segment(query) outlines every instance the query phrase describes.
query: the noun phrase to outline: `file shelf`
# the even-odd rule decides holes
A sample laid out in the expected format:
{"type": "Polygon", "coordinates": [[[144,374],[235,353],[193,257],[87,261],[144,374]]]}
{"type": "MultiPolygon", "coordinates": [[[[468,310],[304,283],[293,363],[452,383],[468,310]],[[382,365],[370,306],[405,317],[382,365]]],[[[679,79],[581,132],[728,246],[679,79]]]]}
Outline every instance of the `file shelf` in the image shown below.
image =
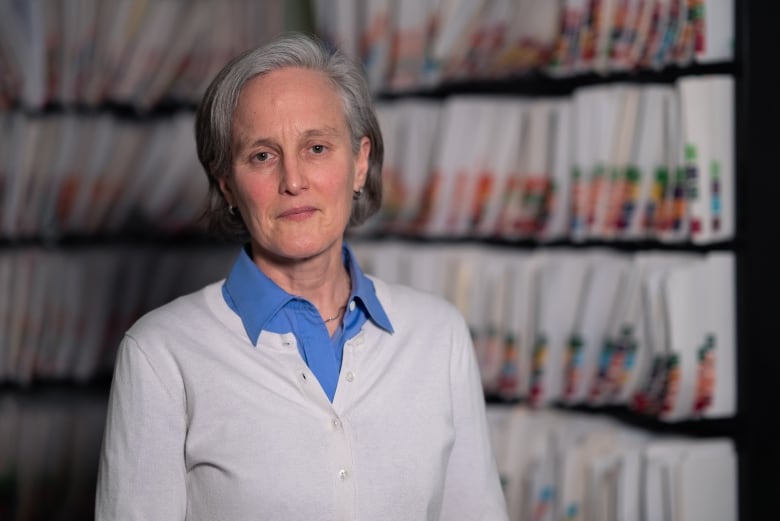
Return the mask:
{"type": "MultiPolygon", "coordinates": [[[[683,67],[667,67],[662,70],[609,74],[584,74],[561,78],[530,74],[496,80],[466,80],[447,83],[428,88],[414,88],[380,92],[379,99],[392,102],[411,98],[437,100],[470,95],[505,98],[513,96],[542,97],[566,96],[584,86],[629,82],[633,84],[670,84],[686,76],[727,75],[735,80],[734,142],[736,173],[736,228],[732,239],[704,244],[686,241],[673,244],[651,240],[628,242],[595,240],[575,241],[567,240],[540,241],[532,239],[483,238],[468,236],[453,238],[411,236],[385,229],[371,230],[361,237],[371,244],[389,240],[413,245],[438,244],[449,247],[477,242],[487,248],[514,249],[523,252],[560,248],[582,251],[605,248],[631,253],[653,250],[700,253],[723,251],[733,254],[736,262],[736,336],[737,410],[731,417],[716,419],[698,419],[669,423],[652,419],[619,406],[596,407],[555,405],[555,409],[595,416],[605,416],[619,420],[622,424],[665,435],[685,435],[697,438],[730,438],[738,450],[739,519],[772,519],[772,497],[780,482],[776,474],[780,463],[779,430],[767,421],[764,413],[771,411],[769,395],[764,387],[780,366],[780,359],[774,350],[761,345],[774,336],[773,320],[769,316],[778,287],[778,278],[771,266],[777,259],[767,225],[771,194],[777,193],[776,178],[761,173],[766,166],[773,164],[771,130],[780,119],[777,107],[770,99],[779,86],[768,65],[769,53],[777,42],[777,32],[770,27],[776,9],[735,2],[736,35],[733,61],[683,67]]],[[[524,400],[507,400],[499,396],[487,396],[492,405],[513,407],[524,400]]]]}
{"type": "MultiPolygon", "coordinates": [[[[735,89],[735,140],[736,226],[733,238],[704,244],[686,241],[671,243],[648,239],[629,241],[514,238],[465,236],[456,238],[429,237],[382,231],[366,233],[355,238],[357,246],[398,242],[416,247],[440,246],[444,248],[471,247],[529,254],[542,250],[583,252],[607,250],[631,256],[649,251],[690,254],[733,253],[736,265],[736,412],[732,417],[664,422],[630,411],[624,407],[550,404],[550,410],[569,412],[589,418],[608,417],[630,427],[665,436],[683,435],[698,439],[728,438],[734,441],[738,454],[739,520],[773,519],[780,464],[780,428],[771,421],[772,395],[766,388],[780,370],[780,356],[772,346],[776,321],[771,315],[779,291],[775,265],[778,261],[769,212],[779,191],[777,176],[770,175],[776,146],[772,139],[780,114],[774,99],[780,87],[770,68],[770,54],[780,46],[774,22],[778,14],[775,5],[734,2],[736,20],[734,61],[666,67],[656,71],[589,73],[560,78],[534,72],[493,80],[457,80],[426,88],[411,88],[378,92],[378,102],[398,102],[412,98],[439,101],[459,96],[553,98],[569,96],[580,88],[621,83],[637,85],[671,85],[681,78],[716,75],[733,77],[735,89]]],[[[142,250],[169,257],[168,266],[174,270],[177,260],[194,252],[217,249],[211,265],[223,269],[232,253],[231,247],[211,242],[195,231],[177,227],[194,215],[185,213],[169,228],[152,228],[153,212],[140,230],[128,225],[115,232],[105,229],[86,233],[82,230],[7,234],[0,237],[0,257],[20,256],[34,250],[50,256],[142,250]]],[[[39,408],[50,406],[57,420],[62,420],[75,408],[81,412],[72,418],[96,424],[106,397],[110,375],[110,346],[104,344],[102,369],[83,377],[33,377],[23,384],[13,378],[0,383],[0,439],[19,439],[7,427],[17,420],[29,426],[42,421],[39,408]]],[[[178,116],[191,117],[194,106],[192,100],[163,100],[142,110],[131,104],[106,100],[96,104],[48,103],[30,108],[30,98],[6,99],[8,82],[2,80],[3,116],[35,119],[60,116],[93,117],[153,126],[178,116]]],[[[43,490],[41,483],[50,477],[42,473],[35,487],[9,474],[7,456],[0,448],[0,517],[21,507],[21,490],[43,490]]],[[[169,289],[169,296],[203,280],[207,268],[193,266],[191,280],[169,289]]],[[[524,401],[488,396],[489,404],[501,407],[520,406],[524,401]]],[[[80,496],[74,491],[74,512],[87,512],[83,489],[80,496]]],[[[89,490],[90,469],[84,468],[78,477],[89,490]]],[[[74,426],[53,421],[47,424],[73,432],[74,426]]],[[[9,149],[0,144],[0,161],[9,149]]],[[[51,479],[64,479],[61,474],[51,479]]]]}
{"type": "Polygon", "coordinates": [[[0,201],[0,520],[85,520],[93,516],[97,467],[114,356],[119,336],[141,313],[224,274],[237,249],[206,236],[197,221],[206,181],[194,155],[192,124],[197,99],[205,85],[229,57],[282,31],[309,27],[307,1],[207,0],[192,3],[187,0],[65,0],[54,2],[17,2],[2,0],[0,4],[0,201]],[[172,157],[180,152],[190,158],[177,163],[172,157]]]}

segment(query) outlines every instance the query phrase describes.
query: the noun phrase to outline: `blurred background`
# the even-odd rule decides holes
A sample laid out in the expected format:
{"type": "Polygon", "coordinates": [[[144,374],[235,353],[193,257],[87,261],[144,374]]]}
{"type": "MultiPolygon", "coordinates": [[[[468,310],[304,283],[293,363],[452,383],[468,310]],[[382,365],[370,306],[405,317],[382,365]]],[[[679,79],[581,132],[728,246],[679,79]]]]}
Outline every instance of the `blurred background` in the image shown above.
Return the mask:
{"type": "Polygon", "coordinates": [[[763,345],[775,335],[771,304],[777,295],[770,211],[778,182],[763,173],[772,162],[776,83],[766,65],[777,40],[770,9],[729,0],[0,0],[0,520],[92,520],[97,466],[116,347],[124,331],[144,312],[226,276],[239,247],[208,237],[200,220],[208,182],[195,154],[193,127],[196,103],[217,71],[233,56],[291,29],[314,33],[364,65],[386,143],[383,209],[348,237],[366,272],[442,295],[460,308],[472,330],[486,396],[494,448],[512,521],[700,520],[773,519],[779,429],[763,421],[772,399],[761,385],[780,370],[780,357],[763,345]]]}

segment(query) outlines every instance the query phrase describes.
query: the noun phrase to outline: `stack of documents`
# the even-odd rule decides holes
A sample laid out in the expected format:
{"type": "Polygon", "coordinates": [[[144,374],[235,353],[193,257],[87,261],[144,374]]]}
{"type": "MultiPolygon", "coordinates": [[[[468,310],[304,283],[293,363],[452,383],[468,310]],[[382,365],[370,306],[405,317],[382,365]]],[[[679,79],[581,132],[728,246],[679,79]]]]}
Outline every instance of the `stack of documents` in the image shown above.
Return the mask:
{"type": "Polygon", "coordinates": [[[127,245],[62,249],[54,251],[41,247],[19,247],[0,251],[0,352],[0,382],[27,385],[35,381],[64,381],[85,382],[110,374],[121,335],[142,314],[178,296],[195,290],[226,275],[235,257],[235,247],[221,248],[212,246],[196,248],[138,247],[127,245]]]}
{"type": "Polygon", "coordinates": [[[688,253],[658,252],[621,253],[599,249],[576,250],[553,248],[519,251],[476,244],[441,245],[359,241],[353,246],[365,270],[389,282],[403,283],[446,298],[461,311],[471,331],[485,392],[491,396],[523,401],[536,408],[554,404],[601,406],[622,406],[667,421],[731,417],[736,409],[735,267],[733,252],[688,253]]]}
{"type": "Polygon", "coordinates": [[[57,238],[63,236],[118,235],[123,233],[143,231],[153,234],[171,234],[202,231],[198,218],[204,208],[208,184],[206,176],[198,162],[192,131],[195,116],[187,111],[148,119],[118,118],[108,113],[83,115],[70,113],[29,116],[19,112],[0,113],[0,127],[6,139],[0,140],[0,238],[57,238]]]}
{"type": "Polygon", "coordinates": [[[0,106],[16,103],[35,110],[49,104],[96,106],[108,102],[127,104],[146,111],[162,100],[195,103],[218,70],[235,55],[267,40],[296,22],[286,19],[284,5],[274,0],[104,0],[29,1],[1,0],[0,8],[0,106]]]}
{"type": "Polygon", "coordinates": [[[523,406],[488,406],[489,429],[510,519],[514,521],[642,521],[737,521],[737,457],[733,441],[725,438],[703,439],[658,436],[622,425],[607,418],[568,412],[536,411],[523,406]]]}
{"type": "Polygon", "coordinates": [[[0,399],[0,509],[4,520],[60,519],[93,519],[94,513],[95,480],[106,414],[106,399],[102,394],[69,396],[63,392],[52,393],[44,391],[33,395],[4,394],[0,399]]]}
{"type": "Polygon", "coordinates": [[[357,233],[388,232],[429,237],[497,237],[507,239],[629,241],[648,240],[709,244],[733,239],[735,218],[734,123],[734,79],[726,74],[683,77],[674,84],[640,84],[619,83],[581,87],[568,97],[546,98],[467,96],[452,96],[441,101],[407,98],[400,101],[381,101],[378,106],[380,125],[386,138],[384,179],[387,189],[384,212],[357,233]]]}
{"type": "Polygon", "coordinates": [[[582,0],[453,0],[445,2],[434,0],[316,0],[314,4],[314,21],[317,33],[364,64],[373,90],[395,92],[429,88],[447,82],[514,77],[539,72],[557,76],[590,73],[606,73],[689,65],[695,63],[727,62],[733,59],[734,37],[734,0],[608,0],[597,2],[582,0]]]}

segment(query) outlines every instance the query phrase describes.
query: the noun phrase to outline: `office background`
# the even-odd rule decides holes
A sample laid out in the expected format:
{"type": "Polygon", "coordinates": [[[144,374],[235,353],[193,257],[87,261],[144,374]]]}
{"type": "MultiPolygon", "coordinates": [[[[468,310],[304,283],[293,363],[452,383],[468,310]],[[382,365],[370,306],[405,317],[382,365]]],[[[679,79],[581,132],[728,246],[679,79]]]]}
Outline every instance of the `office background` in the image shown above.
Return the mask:
{"type": "Polygon", "coordinates": [[[482,366],[497,453],[510,509],[516,519],[632,519],[772,519],[779,461],[771,384],[780,366],[773,344],[777,282],[772,210],[778,186],[773,171],[777,81],[772,73],[772,51],[778,47],[772,7],[750,2],[602,2],[595,12],[588,2],[493,1],[473,2],[287,2],[240,0],[225,2],[59,0],[55,2],[0,1],[0,382],[0,519],[91,519],[96,467],[114,352],[122,331],[143,312],[226,274],[236,248],[206,238],[196,221],[205,186],[192,141],[192,111],[205,84],[227,58],[286,29],[310,29],[364,61],[376,96],[388,147],[386,211],[350,238],[371,272],[440,293],[455,302],[469,319],[482,366]],[[673,400],[668,365],[656,407],[640,407],[636,400],[651,383],[652,363],[622,366],[622,387],[598,371],[602,349],[609,323],[638,327],[611,346],[652,345],[645,332],[666,316],[640,306],[637,315],[614,318],[619,296],[640,301],[654,286],[661,305],[680,310],[664,323],[677,335],[718,330],[713,388],[696,388],[711,376],[692,352],[678,352],[680,388],[690,390],[687,400],[673,400]],[[676,128],[680,151],[668,151],[675,167],[699,170],[699,186],[683,176],[675,199],[673,167],[656,206],[668,208],[655,225],[621,222],[603,205],[580,198],[582,194],[637,193],[634,204],[653,202],[653,175],[643,191],[631,161],[648,149],[649,115],[665,111],[689,116],[676,128]],[[610,41],[637,41],[641,15],[651,5],[663,6],[682,43],[683,26],[691,28],[690,43],[664,53],[602,56],[610,41]],[[584,138],[609,133],[594,121],[632,139],[598,157],[598,144],[584,138]],[[607,305],[595,305],[619,272],[638,285],[632,294],[614,287],[607,305]],[[632,279],[635,268],[661,265],[675,278],[632,279]],[[711,169],[704,156],[720,164],[717,191],[703,181],[711,169]],[[477,153],[496,160],[493,177],[480,175],[477,153]],[[598,343],[592,351],[572,349],[574,333],[598,343]],[[503,19],[504,48],[488,38],[503,19]],[[655,96],[676,109],[653,109],[655,96]],[[562,305],[570,294],[580,295],[579,305],[562,305]],[[671,467],[676,458],[693,461],[687,468],[671,467]],[[702,142],[694,159],[683,148],[702,142]],[[695,35],[705,34],[709,46],[697,47],[695,35]],[[466,300],[484,303],[479,312],[467,307],[466,300]],[[691,476],[665,484],[669,474],[691,476]],[[517,140],[499,147],[512,130],[517,140]],[[725,25],[714,13],[729,12],[725,25]],[[730,125],[716,117],[731,114],[730,125]]]}

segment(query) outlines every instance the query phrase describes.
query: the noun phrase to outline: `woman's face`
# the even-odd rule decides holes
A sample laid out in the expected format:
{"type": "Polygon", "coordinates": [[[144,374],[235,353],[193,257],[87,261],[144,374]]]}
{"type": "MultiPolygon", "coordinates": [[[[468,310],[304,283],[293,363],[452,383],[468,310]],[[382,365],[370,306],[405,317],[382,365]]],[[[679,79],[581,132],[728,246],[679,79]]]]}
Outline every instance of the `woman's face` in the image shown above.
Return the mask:
{"type": "Polygon", "coordinates": [[[340,255],[342,239],[350,217],[353,193],[363,187],[367,173],[370,142],[366,136],[361,141],[358,154],[353,153],[341,97],[327,78],[320,72],[297,68],[286,68],[253,78],[243,87],[233,118],[233,175],[220,180],[220,186],[229,204],[237,206],[252,238],[253,256],[275,262],[299,261],[330,253],[340,255]]]}

